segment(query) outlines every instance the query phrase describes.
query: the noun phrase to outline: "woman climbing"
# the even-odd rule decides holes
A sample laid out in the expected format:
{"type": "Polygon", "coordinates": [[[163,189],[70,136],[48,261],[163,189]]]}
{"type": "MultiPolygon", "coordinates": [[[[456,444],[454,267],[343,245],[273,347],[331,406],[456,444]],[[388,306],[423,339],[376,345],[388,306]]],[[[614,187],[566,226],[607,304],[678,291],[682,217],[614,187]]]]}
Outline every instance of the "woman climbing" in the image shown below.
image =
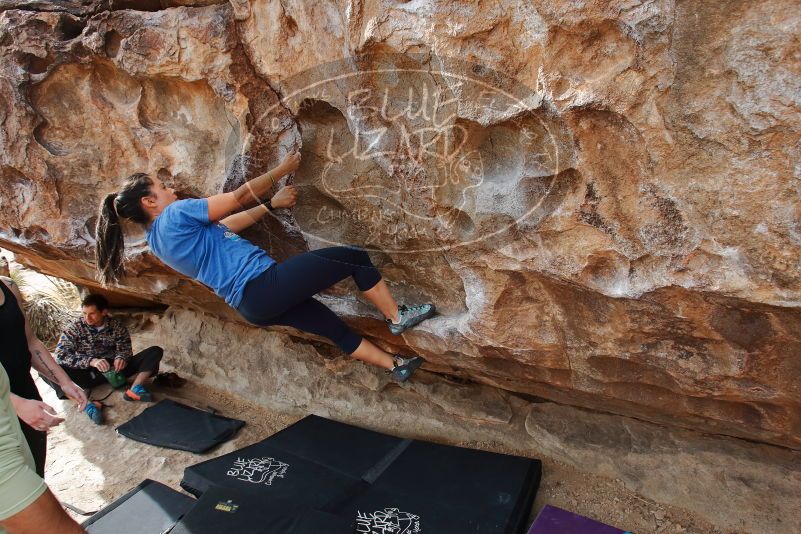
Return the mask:
{"type": "Polygon", "coordinates": [[[398,306],[381,276],[364,249],[344,246],[331,247],[301,253],[278,264],[262,250],[238,235],[273,209],[293,207],[297,200],[297,189],[292,185],[283,186],[270,200],[261,201],[276,181],[297,169],[300,163],[300,154],[293,152],[285,157],[279,166],[230,192],[199,199],[178,200],[174,190],[165,186],[159,178],[140,173],[128,177],[119,193],[108,195],[102,203],[96,230],[96,260],[100,278],[104,283],[117,282],[124,275],[122,230],[118,219],[123,218],[146,226],[146,239],[153,253],[163,262],[177,271],[202,283],[219,295],[247,321],[258,326],[285,325],[326,337],[346,353],[362,361],[387,369],[396,381],[406,381],[423,362],[421,357],[406,358],[386,352],[354,332],[325,305],[311,297],[350,275],[365,296],[383,314],[391,332],[397,335],[433,315],[434,305],[398,306]]]}

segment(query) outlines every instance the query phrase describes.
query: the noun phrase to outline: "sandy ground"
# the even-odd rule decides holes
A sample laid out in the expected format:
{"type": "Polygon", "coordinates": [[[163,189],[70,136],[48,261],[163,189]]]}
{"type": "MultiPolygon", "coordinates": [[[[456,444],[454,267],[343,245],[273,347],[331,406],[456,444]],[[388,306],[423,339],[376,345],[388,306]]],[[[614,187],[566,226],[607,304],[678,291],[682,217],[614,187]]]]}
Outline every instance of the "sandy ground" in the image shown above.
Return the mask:
{"type": "MultiPolygon", "coordinates": [[[[270,411],[224,392],[189,383],[180,389],[164,390],[153,389],[158,398],[169,397],[183,403],[203,408],[212,407],[222,414],[243,419],[248,423],[233,439],[205,456],[160,448],[132,441],[117,434],[115,428],[143,410],[147,405],[125,402],[117,391],[105,401],[112,406],[105,410],[107,422],[102,428],[92,424],[86,416],[77,412],[69,402],[59,401],[48,387],[38,381],[44,399],[67,418],[60,426],[50,431],[46,472],[46,481],[60,500],[86,511],[98,510],[147,478],[159,481],[179,490],[184,467],[232,451],[263,439],[295,422],[299,417],[270,411]]],[[[661,505],[627,490],[621,482],[581,472],[570,466],[545,459],[543,463],[543,480],[530,517],[530,523],[545,504],[555,505],[637,533],[725,533],[686,511],[661,505]]],[[[453,443],[453,444],[497,452],[509,452],[494,443],[480,442],[453,443]]],[[[104,397],[111,389],[104,386],[93,391],[92,398],[104,397]]],[[[72,513],[81,522],[85,517],[72,513]]]]}

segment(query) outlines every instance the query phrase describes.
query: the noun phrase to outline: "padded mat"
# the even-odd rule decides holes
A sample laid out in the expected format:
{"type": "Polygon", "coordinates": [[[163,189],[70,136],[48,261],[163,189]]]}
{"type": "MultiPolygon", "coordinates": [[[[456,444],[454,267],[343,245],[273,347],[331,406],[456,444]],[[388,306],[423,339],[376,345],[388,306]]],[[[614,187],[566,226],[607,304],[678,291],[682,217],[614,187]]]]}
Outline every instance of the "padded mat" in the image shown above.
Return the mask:
{"type": "Polygon", "coordinates": [[[541,511],[531,528],[528,534],[632,534],[622,530],[599,522],[554,506],[546,505],[541,511]]]}
{"type": "Polygon", "coordinates": [[[433,533],[437,534],[490,533],[520,534],[523,530],[541,478],[541,462],[537,460],[398,438],[314,416],[309,417],[256,444],[185,469],[182,487],[199,496],[213,487],[248,492],[264,501],[281,502],[283,511],[291,515],[308,508],[335,515],[348,522],[356,532],[372,532],[393,527],[392,534],[433,533]]]}
{"type": "Polygon", "coordinates": [[[153,445],[197,453],[202,453],[232,438],[245,423],[243,421],[212,414],[171,400],[165,399],[146,409],[142,413],[116,428],[117,432],[131,439],[153,445]]]}
{"type": "Polygon", "coordinates": [[[290,503],[280,498],[270,498],[262,494],[228,488],[214,487],[208,489],[198,501],[196,505],[169,534],[352,534],[351,524],[346,520],[322,511],[300,507],[295,503],[290,503]]]}
{"type": "Polygon", "coordinates": [[[148,479],[89,518],[81,525],[90,534],[161,534],[169,530],[195,504],[195,500],[160,483],[148,479]]]}

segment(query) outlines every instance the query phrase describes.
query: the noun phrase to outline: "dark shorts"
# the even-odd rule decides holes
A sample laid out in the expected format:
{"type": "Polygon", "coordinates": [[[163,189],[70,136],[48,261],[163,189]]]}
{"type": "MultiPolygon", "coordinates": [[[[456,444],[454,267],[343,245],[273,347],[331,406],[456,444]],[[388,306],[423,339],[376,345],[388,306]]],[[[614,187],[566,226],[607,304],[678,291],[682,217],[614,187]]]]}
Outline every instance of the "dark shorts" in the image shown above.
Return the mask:
{"type": "Polygon", "coordinates": [[[382,279],[364,248],[340,246],[325,248],[302,253],[270,267],[246,285],[242,300],[237,310],[247,321],[258,326],[285,325],[328,338],[348,355],[357,349],[362,340],[361,336],[353,331],[331,310],[312,296],[351,276],[359,289],[366,292],[382,279]]]}

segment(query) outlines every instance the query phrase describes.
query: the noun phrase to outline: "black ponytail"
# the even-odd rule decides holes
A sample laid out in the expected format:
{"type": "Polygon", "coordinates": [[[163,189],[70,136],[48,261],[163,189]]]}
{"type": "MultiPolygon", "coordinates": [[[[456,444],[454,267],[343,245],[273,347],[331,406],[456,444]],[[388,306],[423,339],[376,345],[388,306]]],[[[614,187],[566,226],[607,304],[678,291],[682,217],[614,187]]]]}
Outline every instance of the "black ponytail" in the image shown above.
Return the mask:
{"type": "Polygon", "coordinates": [[[95,250],[97,271],[100,281],[105,285],[119,282],[125,274],[124,265],[124,238],[121,223],[121,217],[144,225],[149,222],[149,217],[141,205],[141,198],[149,196],[152,181],[146,173],[136,173],[126,180],[120,192],[107,195],[101,204],[95,233],[96,245],[95,250]]]}
{"type": "Polygon", "coordinates": [[[114,204],[117,194],[113,193],[106,196],[101,205],[96,228],[96,246],[95,250],[97,270],[101,282],[105,285],[118,282],[124,274],[123,258],[124,240],[121,225],[114,204]]]}

